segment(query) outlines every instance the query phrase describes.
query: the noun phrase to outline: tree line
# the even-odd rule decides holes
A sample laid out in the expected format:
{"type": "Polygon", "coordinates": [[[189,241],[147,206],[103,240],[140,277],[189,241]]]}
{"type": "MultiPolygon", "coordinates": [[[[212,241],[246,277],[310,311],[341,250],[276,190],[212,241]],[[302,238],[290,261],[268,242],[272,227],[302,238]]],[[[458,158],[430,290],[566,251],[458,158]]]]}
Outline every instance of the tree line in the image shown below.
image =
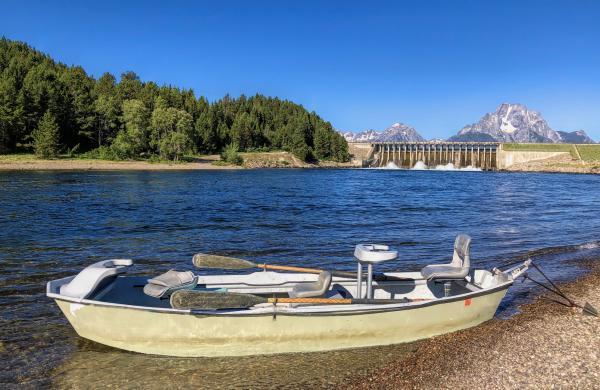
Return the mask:
{"type": "Polygon", "coordinates": [[[81,66],[67,66],[23,43],[2,38],[0,42],[0,154],[35,149],[45,156],[54,154],[59,150],[93,151],[101,158],[121,159],[157,157],[176,160],[185,155],[197,153],[219,153],[229,146],[243,151],[285,149],[305,161],[319,159],[339,161],[347,161],[349,157],[347,144],[343,137],[333,129],[330,123],[295,103],[262,95],[233,97],[228,95],[212,103],[204,97],[196,97],[194,91],[143,81],[133,72],[124,72],[118,81],[111,73],[105,73],[97,79],[88,75],[81,66]]]}

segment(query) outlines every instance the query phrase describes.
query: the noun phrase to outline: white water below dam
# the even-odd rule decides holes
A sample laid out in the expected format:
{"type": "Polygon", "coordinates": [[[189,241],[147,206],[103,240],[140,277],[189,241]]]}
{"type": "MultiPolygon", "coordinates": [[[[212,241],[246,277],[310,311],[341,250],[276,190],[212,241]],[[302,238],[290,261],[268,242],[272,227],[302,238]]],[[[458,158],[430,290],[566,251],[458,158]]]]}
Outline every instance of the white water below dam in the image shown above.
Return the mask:
{"type": "MultiPolygon", "coordinates": [[[[437,165],[433,167],[429,167],[422,161],[417,161],[413,167],[409,170],[426,170],[449,171],[482,171],[482,169],[473,167],[469,165],[469,166],[461,168],[454,167],[454,164],[450,163],[443,165],[437,165]]],[[[402,168],[393,162],[388,162],[385,167],[375,168],[376,169],[405,169],[407,168],[402,168]]]]}

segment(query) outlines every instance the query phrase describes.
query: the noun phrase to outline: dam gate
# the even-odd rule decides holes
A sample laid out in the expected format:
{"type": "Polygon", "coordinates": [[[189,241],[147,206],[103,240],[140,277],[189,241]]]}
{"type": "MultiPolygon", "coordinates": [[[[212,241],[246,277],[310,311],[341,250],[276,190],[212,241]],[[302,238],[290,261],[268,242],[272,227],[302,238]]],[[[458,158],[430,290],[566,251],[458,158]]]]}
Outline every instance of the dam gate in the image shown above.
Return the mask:
{"type": "Polygon", "coordinates": [[[474,167],[484,170],[497,170],[497,154],[500,147],[500,143],[488,142],[376,142],[371,144],[371,148],[364,163],[367,167],[387,167],[392,163],[401,168],[413,168],[419,161],[429,167],[452,164],[456,168],[474,167]]]}

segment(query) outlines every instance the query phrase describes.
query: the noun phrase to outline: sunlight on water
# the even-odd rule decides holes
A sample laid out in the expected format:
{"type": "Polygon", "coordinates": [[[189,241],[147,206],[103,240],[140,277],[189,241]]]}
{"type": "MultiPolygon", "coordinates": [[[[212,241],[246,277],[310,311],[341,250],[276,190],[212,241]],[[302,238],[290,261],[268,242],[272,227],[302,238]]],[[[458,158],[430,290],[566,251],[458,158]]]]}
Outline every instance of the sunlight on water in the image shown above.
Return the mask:
{"type": "Polygon", "coordinates": [[[417,347],[417,343],[325,352],[215,358],[175,358],[129,353],[85,341],[79,343],[78,349],[54,370],[52,385],[57,388],[87,388],[92,384],[97,384],[104,388],[153,388],[161,384],[168,384],[168,388],[187,388],[196,387],[205,389],[260,388],[330,388],[357,376],[368,374],[417,347]]]}

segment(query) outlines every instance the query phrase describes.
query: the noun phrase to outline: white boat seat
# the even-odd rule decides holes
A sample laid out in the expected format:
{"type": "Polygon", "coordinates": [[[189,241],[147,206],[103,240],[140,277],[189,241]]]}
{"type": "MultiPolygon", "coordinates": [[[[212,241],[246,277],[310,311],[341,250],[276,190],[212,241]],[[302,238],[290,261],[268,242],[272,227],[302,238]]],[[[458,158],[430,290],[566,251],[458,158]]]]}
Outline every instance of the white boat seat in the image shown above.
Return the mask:
{"type": "Polygon", "coordinates": [[[429,280],[436,279],[463,279],[469,274],[470,264],[470,249],[471,237],[465,234],[459,234],[455,240],[453,258],[451,264],[426,265],[421,271],[422,277],[429,280]]]}
{"type": "Polygon", "coordinates": [[[125,272],[125,267],[133,265],[132,259],[112,259],[97,262],[85,268],[76,275],[75,278],[68,283],[60,287],[60,294],[71,297],[81,299],[88,298],[97,288],[108,280],[112,280],[119,274],[125,272]]]}
{"type": "Polygon", "coordinates": [[[360,244],[356,245],[354,255],[360,262],[367,263],[377,263],[391,260],[395,260],[398,256],[398,251],[389,251],[389,246],[385,245],[377,244],[360,244]]]}
{"type": "Polygon", "coordinates": [[[293,287],[292,291],[289,292],[289,296],[292,298],[298,298],[319,297],[324,295],[329,289],[332,280],[332,276],[330,272],[326,271],[322,271],[319,275],[317,281],[310,283],[298,284],[293,287]]]}
{"type": "Polygon", "coordinates": [[[173,292],[184,289],[194,289],[197,285],[198,277],[190,271],[180,272],[174,270],[170,270],[154,278],[149,279],[143,290],[146,295],[158,298],[166,297],[170,296],[173,292]]]}

